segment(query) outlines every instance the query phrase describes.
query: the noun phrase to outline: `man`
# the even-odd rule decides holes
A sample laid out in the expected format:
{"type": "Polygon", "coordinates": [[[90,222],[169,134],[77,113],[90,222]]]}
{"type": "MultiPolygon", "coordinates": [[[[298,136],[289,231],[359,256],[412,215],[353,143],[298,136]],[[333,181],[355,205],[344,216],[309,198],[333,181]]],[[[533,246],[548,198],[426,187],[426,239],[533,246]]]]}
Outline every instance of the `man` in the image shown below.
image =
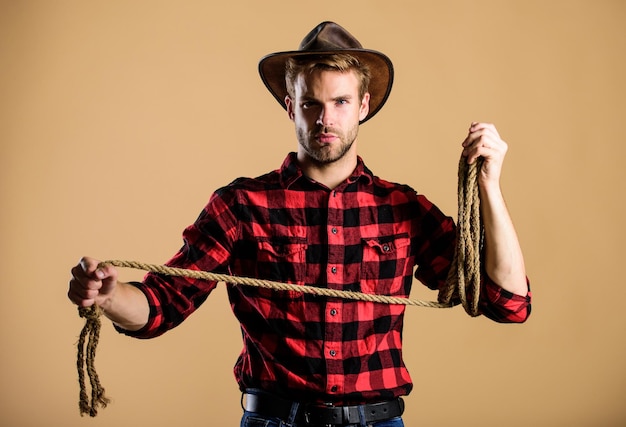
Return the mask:
{"type": "MultiPolygon", "coordinates": [[[[393,66],[383,53],[365,49],[342,26],[326,21],[310,32],[297,51],[275,53],[262,59],[258,67],[263,80],[295,125],[299,149],[287,156],[280,169],[254,179],[241,178],[217,191],[194,223],[184,231],[184,245],[167,265],[320,287],[402,297],[409,296],[413,275],[433,290],[443,286],[454,252],[455,224],[424,197],[407,186],[390,183],[373,175],[357,154],[357,137],[360,124],[371,118],[385,104],[393,81],[393,66]]],[[[235,377],[246,399],[241,425],[344,426],[402,426],[403,396],[409,393],[413,385],[402,358],[402,329],[405,306],[326,298],[295,292],[228,285],[228,295],[234,313],[241,325],[244,347],[235,367],[235,377]]],[[[498,184],[506,146],[492,124],[472,123],[463,145],[463,154],[471,164],[480,156],[484,161],[479,178],[481,205],[485,231],[484,278],[480,302],[482,313],[498,322],[524,322],[530,313],[530,298],[522,254],[498,184]]],[[[98,304],[120,332],[142,338],[155,337],[176,326],[199,307],[218,283],[148,274],[142,283],[119,283],[115,267],[98,267],[96,259],[84,258],[73,268],[68,297],[79,306],[98,304]]]]}

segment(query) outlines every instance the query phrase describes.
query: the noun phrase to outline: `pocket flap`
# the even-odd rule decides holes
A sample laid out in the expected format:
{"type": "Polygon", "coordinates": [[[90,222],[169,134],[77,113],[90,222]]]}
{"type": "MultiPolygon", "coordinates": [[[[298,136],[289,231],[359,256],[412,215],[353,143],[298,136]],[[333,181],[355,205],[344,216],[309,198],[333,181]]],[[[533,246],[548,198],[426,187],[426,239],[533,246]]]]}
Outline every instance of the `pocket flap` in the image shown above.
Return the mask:
{"type": "Polygon", "coordinates": [[[393,235],[391,236],[384,236],[373,238],[363,238],[363,240],[368,246],[377,250],[381,254],[393,254],[399,249],[407,246],[411,243],[408,235],[393,235]]]}
{"type": "Polygon", "coordinates": [[[269,240],[259,241],[259,249],[263,251],[268,252],[278,257],[286,257],[291,255],[302,251],[306,249],[306,242],[302,239],[281,239],[279,240],[269,240]]]}

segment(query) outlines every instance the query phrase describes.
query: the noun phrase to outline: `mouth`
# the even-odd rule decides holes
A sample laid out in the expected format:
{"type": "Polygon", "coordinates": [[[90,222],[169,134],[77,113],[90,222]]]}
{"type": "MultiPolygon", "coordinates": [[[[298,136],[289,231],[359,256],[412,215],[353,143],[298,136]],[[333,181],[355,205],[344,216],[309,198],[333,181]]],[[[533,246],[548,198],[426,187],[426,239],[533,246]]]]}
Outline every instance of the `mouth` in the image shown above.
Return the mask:
{"type": "Polygon", "coordinates": [[[320,133],[316,135],[315,139],[320,143],[325,144],[329,144],[336,140],[338,138],[336,134],[330,133],[320,133]]]}

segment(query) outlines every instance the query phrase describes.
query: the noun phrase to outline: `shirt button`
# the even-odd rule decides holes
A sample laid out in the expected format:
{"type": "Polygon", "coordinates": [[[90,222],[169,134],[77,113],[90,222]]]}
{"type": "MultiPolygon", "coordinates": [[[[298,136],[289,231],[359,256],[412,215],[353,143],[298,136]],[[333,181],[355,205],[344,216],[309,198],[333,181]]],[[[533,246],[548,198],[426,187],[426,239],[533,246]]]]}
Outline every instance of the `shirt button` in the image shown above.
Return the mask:
{"type": "Polygon", "coordinates": [[[337,234],[338,232],[337,228],[333,227],[331,230],[332,234],[337,234]]]}
{"type": "Polygon", "coordinates": [[[334,350],[330,350],[329,352],[330,356],[334,357],[336,355],[336,351],[334,350]]]}
{"type": "Polygon", "coordinates": [[[337,267],[333,266],[331,269],[331,272],[335,274],[336,272],[337,274],[337,267]]]}
{"type": "Polygon", "coordinates": [[[335,385],[331,387],[331,392],[336,392],[338,390],[338,386],[335,385]]]}
{"type": "Polygon", "coordinates": [[[390,251],[390,247],[389,244],[384,244],[382,247],[382,248],[384,252],[388,252],[390,251]]]}
{"type": "Polygon", "coordinates": [[[337,310],[335,309],[331,309],[330,312],[331,316],[335,316],[337,314],[337,310]]]}

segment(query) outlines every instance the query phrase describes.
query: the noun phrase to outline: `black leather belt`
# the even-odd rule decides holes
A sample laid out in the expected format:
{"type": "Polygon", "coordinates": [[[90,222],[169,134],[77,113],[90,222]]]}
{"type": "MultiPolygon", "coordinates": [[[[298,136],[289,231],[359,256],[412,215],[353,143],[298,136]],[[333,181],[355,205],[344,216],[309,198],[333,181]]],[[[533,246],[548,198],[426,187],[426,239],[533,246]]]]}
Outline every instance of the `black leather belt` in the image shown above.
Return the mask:
{"type": "MultiPolygon", "coordinates": [[[[404,403],[401,397],[393,400],[368,404],[348,406],[328,406],[305,404],[300,404],[294,421],[310,426],[322,426],[331,425],[336,426],[360,423],[359,407],[363,407],[366,423],[375,422],[401,416],[404,410],[404,403]]],[[[244,410],[254,412],[267,417],[274,417],[285,421],[289,419],[294,402],[283,399],[264,393],[244,393],[245,401],[244,410]]]]}

